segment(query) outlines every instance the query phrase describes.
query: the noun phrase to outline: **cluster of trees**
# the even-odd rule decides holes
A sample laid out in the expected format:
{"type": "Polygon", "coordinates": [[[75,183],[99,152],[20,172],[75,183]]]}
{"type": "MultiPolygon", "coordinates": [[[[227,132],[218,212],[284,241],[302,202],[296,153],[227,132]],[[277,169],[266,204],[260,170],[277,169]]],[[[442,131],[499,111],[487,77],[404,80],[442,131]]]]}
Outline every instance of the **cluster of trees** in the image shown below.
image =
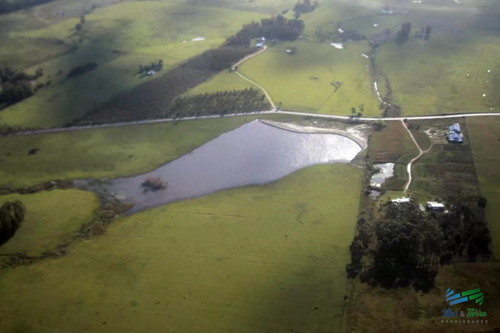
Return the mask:
{"type": "Polygon", "coordinates": [[[25,208],[23,204],[19,201],[15,201],[13,202],[8,202],[4,203],[2,207],[0,207],[0,245],[1,245],[8,241],[15,233],[20,226],[24,219],[25,213],[25,208]]]}
{"type": "Polygon", "coordinates": [[[141,74],[145,74],[149,72],[149,71],[153,71],[157,72],[162,70],[163,68],[163,60],[159,58],[158,62],[152,62],[148,65],[140,65],[139,68],[138,73],[141,74]]]}
{"type": "Polygon", "coordinates": [[[85,14],[82,14],[79,19],[80,21],[75,25],[75,29],[78,33],[79,32],[82,30],[83,26],[84,25],[86,21],[85,14]]]}
{"type": "Polygon", "coordinates": [[[301,34],[304,28],[304,24],[303,21],[296,19],[286,19],[283,15],[279,15],[268,19],[262,19],[260,23],[254,22],[243,26],[243,28],[235,35],[228,38],[225,43],[226,46],[245,46],[249,48],[252,38],[264,37],[271,40],[292,41],[296,40],[301,34]]]}
{"type": "Polygon", "coordinates": [[[10,0],[0,0],[0,14],[4,14],[9,13],[14,11],[28,8],[42,4],[47,3],[53,1],[51,0],[14,0],[16,1],[10,0]]]}
{"type": "Polygon", "coordinates": [[[268,110],[271,108],[264,95],[257,90],[251,88],[238,91],[225,91],[208,94],[202,94],[193,96],[176,98],[168,109],[165,116],[176,118],[194,116],[221,115],[232,113],[241,113],[268,110]]]}
{"type": "Polygon", "coordinates": [[[408,40],[411,29],[411,23],[409,22],[407,22],[402,24],[401,28],[402,29],[397,32],[395,41],[398,45],[402,45],[404,43],[408,40]]]}
{"type": "Polygon", "coordinates": [[[20,72],[10,67],[0,67],[0,104],[11,105],[33,95],[35,92],[35,80],[44,75],[41,69],[37,70],[35,75],[30,75],[23,72],[20,72]]]}
{"type": "Polygon", "coordinates": [[[299,1],[294,7],[294,15],[297,20],[299,18],[301,14],[305,14],[314,11],[318,5],[318,1],[314,1],[314,3],[311,3],[311,0],[302,0],[302,2],[299,1]]]}
{"type": "Polygon", "coordinates": [[[457,202],[450,204],[450,212],[435,212],[425,213],[419,210],[417,201],[411,199],[410,203],[396,204],[389,202],[384,204],[382,218],[374,221],[366,221],[362,219],[358,220],[357,234],[350,247],[351,263],[345,268],[349,277],[353,278],[359,275],[361,281],[374,286],[379,285],[385,288],[393,288],[404,287],[412,285],[416,290],[429,291],[434,285],[434,280],[440,265],[449,263],[453,260],[466,260],[471,261],[491,259],[491,240],[484,216],[484,209],[475,203],[461,203],[457,202]]]}
{"type": "Polygon", "coordinates": [[[86,64],[78,66],[70,70],[66,77],[68,79],[76,77],[82,75],[87,72],[88,72],[97,68],[97,64],[95,63],[86,63],[86,64]]]}
{"type": "Polygon", "coordinates": [[[153,192],[164,189],[167,187],[167,182],[158,177],[149,177],[140,185],[144,188],[144,192],[153,191],[153,192]]]}

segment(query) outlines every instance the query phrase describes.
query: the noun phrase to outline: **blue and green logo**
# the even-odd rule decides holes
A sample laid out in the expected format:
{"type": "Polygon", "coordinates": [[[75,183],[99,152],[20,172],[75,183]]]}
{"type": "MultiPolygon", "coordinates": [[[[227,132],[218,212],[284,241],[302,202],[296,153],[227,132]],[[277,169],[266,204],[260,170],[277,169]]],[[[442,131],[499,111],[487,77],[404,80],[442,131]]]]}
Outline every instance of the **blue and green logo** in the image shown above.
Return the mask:
{"type": "Polygon", "coordinates": [[[451,306],[469,301],[474,300],[476,304],[482,305],[484,300],[484,293],[478,288],[458,293],[455,293],[455,291],[448,288],[446,295],[446,300],[449,304],[451,306]]]}

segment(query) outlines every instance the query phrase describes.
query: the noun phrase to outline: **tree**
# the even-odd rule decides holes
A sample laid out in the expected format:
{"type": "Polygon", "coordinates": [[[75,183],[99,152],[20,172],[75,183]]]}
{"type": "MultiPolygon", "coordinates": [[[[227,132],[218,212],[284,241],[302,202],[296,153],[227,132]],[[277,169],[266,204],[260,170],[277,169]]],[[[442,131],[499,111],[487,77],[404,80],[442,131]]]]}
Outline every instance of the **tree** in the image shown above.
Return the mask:
{"type": "Polygon", "coordinates": [[[85,22],[85,15],[81,15],[80,18],[80,24],[82,24],[82,26],[85,22]]]}
{"type": "Polygon", "coordinates": [[[427,26],[424,33],[424,40],[428,40],[430,37],[430,35],[432,30],[431,26],[427,26]]]}
{"type": "Polygon", "coordinates": [[[8,241],[15,233],[20,226],[24,219],[25,215],[25,208],[23,204],[19,201],[12,202],[8,202],[4,203],[0,210],[0,245],[1,245],[8,241]]]}
{"type": "Polygon", "coordinates": [[[400,32],[399,30],[396,36],[396,42],[398,45],[402,45],[404,43],[408,40],[409,34],[411,30],[411,23],[409,22],[405,22],[407,23],[403,23],[400,32]]]}
{"type": "Polygon", "coordinates": [[[82,25],[79,23],[75,25],[75,29],[78,33],[79,32],[82,30],[82,25]]]}

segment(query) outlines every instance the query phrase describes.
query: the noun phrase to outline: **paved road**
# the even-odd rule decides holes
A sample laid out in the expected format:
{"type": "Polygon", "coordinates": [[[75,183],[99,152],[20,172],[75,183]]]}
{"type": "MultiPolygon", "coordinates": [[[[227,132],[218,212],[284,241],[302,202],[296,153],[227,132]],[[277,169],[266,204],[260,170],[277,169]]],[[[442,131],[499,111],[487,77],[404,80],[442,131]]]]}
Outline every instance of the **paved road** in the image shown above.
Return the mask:
{"type": "MultiPolygon", "coordinates": [[[[77,126],[58,128],[23,131],[6,134],[7,135],[27,135],[66,132],[93,129],[104,128],[128,126],[161,123],[207,119],[215,119],[224,117],[233,117],[255,115],[282,114],[300,116],[304,116],[321,119],[348,120],[352,118],[348,116],[342,116],[322,114],[301,112],[294,111],[278,110],[274,109],[274,110],[251,112],[247,113],[241,113],[227,114],[223,116],[218,115],[178,118],[166,118],[127,122],[123,122],[107,124],[95,125],[77,126]]],[[[494,112],[490,113],[468,113],[449,115],[420,116],[410,117],[393,117],[389,118],[373,117],[363,117],[356,119],[360,122],[370,122],[379,120],[390,121],[401,121],[405,119],[412,120],[446,119],[466,117],[481,117],[500,116],[500,112],[494,112]]]]}

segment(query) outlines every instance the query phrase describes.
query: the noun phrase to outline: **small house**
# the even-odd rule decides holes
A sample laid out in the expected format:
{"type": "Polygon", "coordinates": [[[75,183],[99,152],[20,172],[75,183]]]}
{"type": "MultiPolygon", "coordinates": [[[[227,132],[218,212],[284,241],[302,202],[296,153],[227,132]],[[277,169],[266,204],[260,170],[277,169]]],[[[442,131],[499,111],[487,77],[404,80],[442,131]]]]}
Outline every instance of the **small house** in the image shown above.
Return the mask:
{"type": "Polygon", "coordinates": [[[255,45],[255,47],[259,48],[263,48],[264,44],[263,42],[257,42],[255,45]]]}
{"type": "Polygon", "coordinates": [[[152,76],[156,74],[157,73],[153,70],[151,70],[147,72],[148,77],[149,76],[152,76]]]}
{"type": "Polygon", "coordinates": [[[444,211],[445,208],[443,204],[442,203],[434,202],[427,202],[426,204],[426,208],[427,210],[438,211],[444,211]]]}

